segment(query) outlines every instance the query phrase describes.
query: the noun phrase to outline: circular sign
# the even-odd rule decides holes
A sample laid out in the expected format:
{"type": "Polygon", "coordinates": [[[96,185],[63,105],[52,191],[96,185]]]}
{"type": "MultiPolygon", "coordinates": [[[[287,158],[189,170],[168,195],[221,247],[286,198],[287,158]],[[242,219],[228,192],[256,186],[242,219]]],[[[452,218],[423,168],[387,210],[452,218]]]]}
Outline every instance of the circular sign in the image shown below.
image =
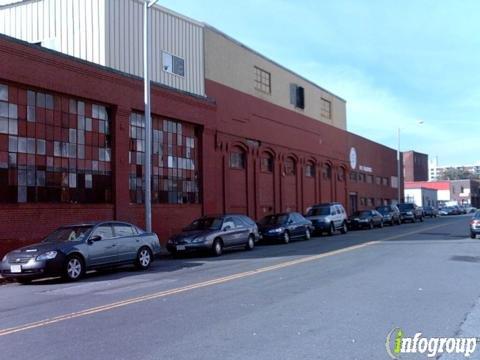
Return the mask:
{"type": "Polygon", "coordinates": [[[349,157],[350,161],[350,165],[353,170],[355,170],[357,166],[357,155],[356,151],[354,147],[352,147],[350,151],[350,155],[349,157]]]}

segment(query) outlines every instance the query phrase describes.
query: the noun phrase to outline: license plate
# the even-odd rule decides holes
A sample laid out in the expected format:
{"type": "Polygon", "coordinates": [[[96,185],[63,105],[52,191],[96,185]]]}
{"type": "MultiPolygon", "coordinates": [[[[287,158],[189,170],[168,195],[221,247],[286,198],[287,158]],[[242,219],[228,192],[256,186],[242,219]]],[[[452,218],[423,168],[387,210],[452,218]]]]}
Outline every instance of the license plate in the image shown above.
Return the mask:
{"type": "Polygon", "coordinates": [[[22,272],[21,265],[11,265],[10,270],[11,273],[20,273],[22,272]]]}
{"type": "Polygon", "coordinates": [[[177,251],[182,251],[186,250],[186,246],[184,245],[177,245],[176,248],[177,251]]]}

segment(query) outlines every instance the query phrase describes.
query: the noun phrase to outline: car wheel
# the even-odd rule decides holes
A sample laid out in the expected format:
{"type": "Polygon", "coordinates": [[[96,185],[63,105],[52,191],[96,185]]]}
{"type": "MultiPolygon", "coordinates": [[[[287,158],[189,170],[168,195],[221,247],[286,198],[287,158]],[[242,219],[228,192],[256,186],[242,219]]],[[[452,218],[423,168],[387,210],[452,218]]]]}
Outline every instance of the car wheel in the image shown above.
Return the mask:
{"type": "Polygon", "coordinates": [[[335,225],[332,223],[331,223],[328,231],[328,235],[331,236],[335,233],[335,225]]]}
{"type": "Polygon", "coordinates": [[[476,234],[472,232],[470,234],[471,239],[476,239],[476,234]]]}
{"type": "Polygon", "coordinates": [[[370,221],[369,224],[369,229],[373,229],[374,227],[373,221],[370,221]]]}
{"type": "Polygon", "coordinates": [[[342,226],[341,231],[342,234],[346,234],[348,231],[347,224],[344,222],[342,226]]]}
{"type": "Polygon", "coordinates": [[[311,238],[311,234],[310,229],[306,228],[305,233],[305,240],[310,240],[311,238]]]}
{"type": "Polygon", "coordinates": [[[140,270],[144,270],[148,269],[152,261],[152,254],[149,248],[147,247],[143,247],[141,248],[140,248],[137,254],[135,265],[140,270]]]}
{"type": "Polygon", "coordinates": [[[290,241],[290,236],[288,231],[285,231],[283,237],[282,241],[284,244],[288,244],[290,241]]]}
{"type": "Polygon", "coordinates": [[[68,281],[75,281],[79,280],[82,276],[84,272],[84,264],[83,260],[80,256],[76,255],[71,255],[73,256],[68,257],[65,263],[64,270],[64,278],[68,281]]]}
{"type": "Polygon", "coordinates": [[[245,249],[248,250],[253,250],[253,249],[255,246],[255,241],[253,235],[249,235],[248,240],[245,246],[245,249]]]}
{"type": "Polygon", "coordinates": [[[212,246],[212,251],[214,256],[221,256],[223,252],[223,244],[221,240],[219,239],[215,239],[212,246]]]}

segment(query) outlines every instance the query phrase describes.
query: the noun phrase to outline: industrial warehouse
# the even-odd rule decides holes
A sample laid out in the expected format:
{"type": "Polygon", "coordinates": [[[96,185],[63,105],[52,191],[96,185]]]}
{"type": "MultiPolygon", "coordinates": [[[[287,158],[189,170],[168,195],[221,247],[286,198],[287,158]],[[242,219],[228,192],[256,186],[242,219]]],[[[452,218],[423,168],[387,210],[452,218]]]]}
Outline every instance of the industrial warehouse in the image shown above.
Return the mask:
{"type": "MultiPolygon", "coordinates": [[[[153,121],[152,180],[152,224],[162,243],[195,218],[205,214],[240,213],[258,219],[268,214],[289,211],[304,212],[315,203],[335,201],[342,203],[348,212],[390,203],[396,199],[399,185],[396,151],[347,131],[346,101],[258,53],[214,28],[155,5],[152,17],[152,117],[153,121]]],[[[64,2],[60,0],[33,0],[0,7],[0,68],[0,254],[18,246],[34,242],[61,224],[114,219],[144,226],[145,123],[142,72],[142,2],[134,0],[120,1],[93,0],[88,2],[64,2]]]]}

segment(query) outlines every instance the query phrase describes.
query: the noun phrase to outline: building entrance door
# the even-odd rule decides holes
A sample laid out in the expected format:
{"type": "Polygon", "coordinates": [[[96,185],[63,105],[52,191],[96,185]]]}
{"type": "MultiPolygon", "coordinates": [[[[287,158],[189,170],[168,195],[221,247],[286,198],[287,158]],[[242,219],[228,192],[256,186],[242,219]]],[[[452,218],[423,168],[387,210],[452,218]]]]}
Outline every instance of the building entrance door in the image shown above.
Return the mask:
{"type": "Polygon", "coordinates": [[[351,192],[349,195],[350,204],[350,208],[352,212],[353,213],[358,210],[358,194],[354,192],[351,192]]]}

